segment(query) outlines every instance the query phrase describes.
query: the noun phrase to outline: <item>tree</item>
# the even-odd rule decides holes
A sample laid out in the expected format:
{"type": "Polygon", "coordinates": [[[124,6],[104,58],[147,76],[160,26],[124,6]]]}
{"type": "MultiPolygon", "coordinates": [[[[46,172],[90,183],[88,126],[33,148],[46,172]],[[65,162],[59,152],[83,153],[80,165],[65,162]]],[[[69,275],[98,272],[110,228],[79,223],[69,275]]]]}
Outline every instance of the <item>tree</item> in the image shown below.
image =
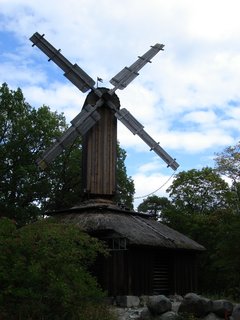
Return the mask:
{"type": "Polygon", "coordinates": [[[156,218],[161,220],[162,213],[164,210],[168,210],[171,206],[171,203],[169,199],[165,197],[159,197],[155,195],[151,195],[153,196],[149,196],[145,199],[143,201],[140,205],[139,203],[138,210],[140,212],[144,212],[155,216],[156,218]]]}
{"type": "Polygon", "coordinates": [[[240,289],[239,285],[240,281],[239,264],[240,266],[240,249],[239,245],[240,229],[240,222],[239,215],[233,214],[231,215],[229,214],[224,216],[223,227],[219,231],[219,238],[223,241],[218,241],[216,245],[215,251],[213,255],[213,259],[215,268],[218,272],[218,279],[222,287],[222,291],[224,291],[226,296],[231,296],[237,302],[240,298],[240,289]]]}
{"type": "Polygon", "coordinates": [[[224,149],[223,152],[219,153],[216,154],[216,158],[214,159],[216,163],[216,168],[218,172],[228,177],[234,182],[240,182],[240,142],[239,142],[234,146],[230,146],[224,149]]]}
{"type": "Polygon", "coordinates": [[[117,191],[116,200],[125,206],[131,209],[133,209],[133,196],[135,192],[134,182],[133,181],[131,177],[127,176],[127,173],[125,163],[126,156],[126,151],[120,147],[119,142],[117,145],[117,191]]]}
{"type": "MultiPolygon", "coordinates": [[[[0,177],[1,181],[0,198],[0,214],[14,219],[20,226],[35,220],[46,211],[52,211],[61,209],[71,207],[81,200],[82,191],[81,170],[81,137],[75,140],[73,144],[63,151],[48,168],[44,171],[37,168],[36,161],[40,154],[55,142],[56,138],[60,136],[67,127],[66,121],[64,115],[56,112],[51,112],[48,106],[43,106],[37,109],[32,108],[25,100],[21,88],[14,91],[9,89],[6,83],[0,87],[0,177]]],[[[118,159],[119,193],[118,198],[125,204],[130,206],[133,198],[134,186],[132,179],[127,176],[126,169],[124,162],[126,155],[125,151],[119,147],[118,150],[118,159]]]]}
{"type": "Polygon", "coordinates": [[[215,170],[209,167],[206,167],[200,170],[193,169],[188,171],[183,171],[176,175],[174,180],[171,186],[167,190],[169,193],[171,199],[177,210],[181,210],[182,213],[197,214],[207,214],[214,211],[219,208],[225,208],[229,206],[229,198],[231,193],[228,185],[215,170]]]}
{"type": "Polygon", "coordinates": [[[214,169],[207,167],[200,170],[193,169],[188,171],[183,171],[176,175],[171,186],[167,190],[170,194],[171,205],[172,205],[170,210],[163,210],[162,215],[162,221],[169,225],[171,227],[185,234],[208,248],[213,248],[218,240],[217,240],[217,229],[222,220],[221,216],[224,211],[226,214],[231,211],[231,191],[228,185],[214,169]]]}
{"type": "Polygon", "coordinates": [[[59,115],[50,111],[48,107],[44,106],[36,110],[34,109],[26,102],[20,89],[13,91],[9,90],[7,84],[3,84],[0,90],[0,175],[1,182],[0,197],[0,209],[1,215],[7,216],[16,220],[21,225],[36,218],[40,214],[42,203],[46,200],[54,182],[48,178],[46,173],[38,171],[35,162],[42,149],[47,148],[62,131],[67,127],[63,115],[59,115]]]}
{"type": "Polygon", "coordinates": [[[234,146],[230,146],[224,149],[223,152],[219,153],[216,154],[216,158],[214,159],[216,163],[216,170],[221,174],[229,178],[230,178],[232,184],[231,188],[234,196],[233,199],[235,207],[237,212],[240,213],[240,142],[239,142],[234,146]]]}
{"type": "Polygon", "coordinates": [[[98,285],[95,278],[90,274],[89,269],[99,254],[106,254],[104,247],[98,240],[91,238],[77,227],[70,224],[57,224],[54,220],[42,221],[17,229],[15,223],[3,217],[0,221],[0,319],[36,319],[77,319],[82,320],[89,319],[110,320],[109,312],[101,304],[104,294],[98,285]]]}

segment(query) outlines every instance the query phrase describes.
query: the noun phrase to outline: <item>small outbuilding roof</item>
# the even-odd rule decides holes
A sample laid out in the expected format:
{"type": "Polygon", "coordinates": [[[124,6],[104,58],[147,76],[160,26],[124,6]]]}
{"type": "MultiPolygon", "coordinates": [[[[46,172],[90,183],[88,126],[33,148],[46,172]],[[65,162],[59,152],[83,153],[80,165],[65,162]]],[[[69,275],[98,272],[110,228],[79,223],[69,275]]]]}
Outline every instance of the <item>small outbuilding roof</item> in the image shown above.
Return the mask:
{"type": "Polygon", "coordinates": [[[199,251],[205,250],[204,247],[188,237],[169,227],[153,219],[148,214],[141,214],[134,211],[128,211],[115,206],[100,204],[102,205],[94,205],[74,207],[68,210],[56,212],[57,219],[63,222],[76,224],[82,229],[90,234],[107,232],[116,234],[120,237],[128,239],[129,245],[140,245],[163,248],[174,249],[196,250],[199,251]]]}

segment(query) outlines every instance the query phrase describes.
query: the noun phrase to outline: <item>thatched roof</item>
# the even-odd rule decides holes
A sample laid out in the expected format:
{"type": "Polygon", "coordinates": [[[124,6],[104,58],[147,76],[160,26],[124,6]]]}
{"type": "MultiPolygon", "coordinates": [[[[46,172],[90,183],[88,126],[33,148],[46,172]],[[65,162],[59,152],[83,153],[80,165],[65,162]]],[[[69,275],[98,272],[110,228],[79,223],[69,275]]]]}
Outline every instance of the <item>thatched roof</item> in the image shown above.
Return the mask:
{"type": "Polygon", "coordinates": [[[77,225],[82,229],[90,234],[108,232],[116,234],[120,237],[128,239],[129,245],[140,245],[163,248],[176,249],[198,250],[203,251],[204,247],[182,234],[163,224],[152,219],[149,215],[132,212],[120,209],[115,206],[103,205],[91,205],[86,207],[82,206],[73,208],[69,210],[58,212],[57,216],[60,221],[77,225]]]}

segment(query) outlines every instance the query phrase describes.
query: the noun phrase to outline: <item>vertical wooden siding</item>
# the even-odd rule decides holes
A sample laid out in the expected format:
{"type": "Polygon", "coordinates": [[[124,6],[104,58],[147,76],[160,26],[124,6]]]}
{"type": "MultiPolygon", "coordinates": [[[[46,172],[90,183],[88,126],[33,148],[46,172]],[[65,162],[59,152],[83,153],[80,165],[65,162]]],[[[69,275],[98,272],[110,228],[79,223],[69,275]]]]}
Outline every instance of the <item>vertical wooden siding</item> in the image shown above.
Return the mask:
{"type": "Polygon", "coordinates": [[[96,263],[94,269],[94,273],[96,276],[100,285],[108,294],[108,296],[127,295],[129,292],[129,272],[128,267],[129,269],[128,258],[128,250],[123,250],[121,251],[111,251],[109,256],[106,258],[99,258],[96,263]]]}
{"type": "MultiPolygon", "coordinates": [[[[112,110],[107,105],[103,105],[97,109],[97,110],[101,118],[83,137],[83,184],[85,193],[98,196],[106,196],[110,197],[115,195],[116,191],[116,169],[117,149],[116,151],[117,143],[117,120],[112,110]]],[[[86,102],[93,104],[97,98],[91,93],[86,102]]],[[[119,103],[117,96],[113,96],[114,103],[119,107],[119,103]]]]}
{"type": "Polygon", "coordinates": [[[188,253],[179,251],[175,253],[175,261],[174,265],[175,271],[174,270],[175,275],[174,292],[175,292],[182,295],[188,292],[195,292],[197,289],[197,272],[196,257],[196,253],[192,253],[190,252],[188,253]]]}
{"type": "Polygon", "coordinates": [[[163,294],[167,295],[172,294],[184,294],[197,290],[195,254],[183,252],[178,252],[174,250],[169,250],[138,248],[131,248],[128,250],[112,251],[110,256],[106,259],[101,261],[101,271],[98,269],[98,279],[103,288],[108,292],[109,296],[124,295],[152,295],[163,294]]]}

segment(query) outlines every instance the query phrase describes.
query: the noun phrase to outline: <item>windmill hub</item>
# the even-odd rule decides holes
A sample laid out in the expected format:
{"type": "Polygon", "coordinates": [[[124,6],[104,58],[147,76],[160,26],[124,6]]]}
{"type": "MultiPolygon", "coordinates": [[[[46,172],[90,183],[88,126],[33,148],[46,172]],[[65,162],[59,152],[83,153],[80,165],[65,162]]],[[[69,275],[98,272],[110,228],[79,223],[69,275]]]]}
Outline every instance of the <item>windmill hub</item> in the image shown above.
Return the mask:
{"type": "Polygon", "coordinates": [[[101,96],[101,100],[102,98],[104,102],[100,107],[102,106],[107,107],[112,109],[111,106],[115,105],[115,110],[120,108],[120,101],[116,93],[111,94],[111,90],[107,88],[103,87],[98,87],[97,89],[90,92],[87,97],[84,103],[84,105],[91,104],[89,105],[95,106],[97,103],[99,99],[99,96],[101,96]]]}

